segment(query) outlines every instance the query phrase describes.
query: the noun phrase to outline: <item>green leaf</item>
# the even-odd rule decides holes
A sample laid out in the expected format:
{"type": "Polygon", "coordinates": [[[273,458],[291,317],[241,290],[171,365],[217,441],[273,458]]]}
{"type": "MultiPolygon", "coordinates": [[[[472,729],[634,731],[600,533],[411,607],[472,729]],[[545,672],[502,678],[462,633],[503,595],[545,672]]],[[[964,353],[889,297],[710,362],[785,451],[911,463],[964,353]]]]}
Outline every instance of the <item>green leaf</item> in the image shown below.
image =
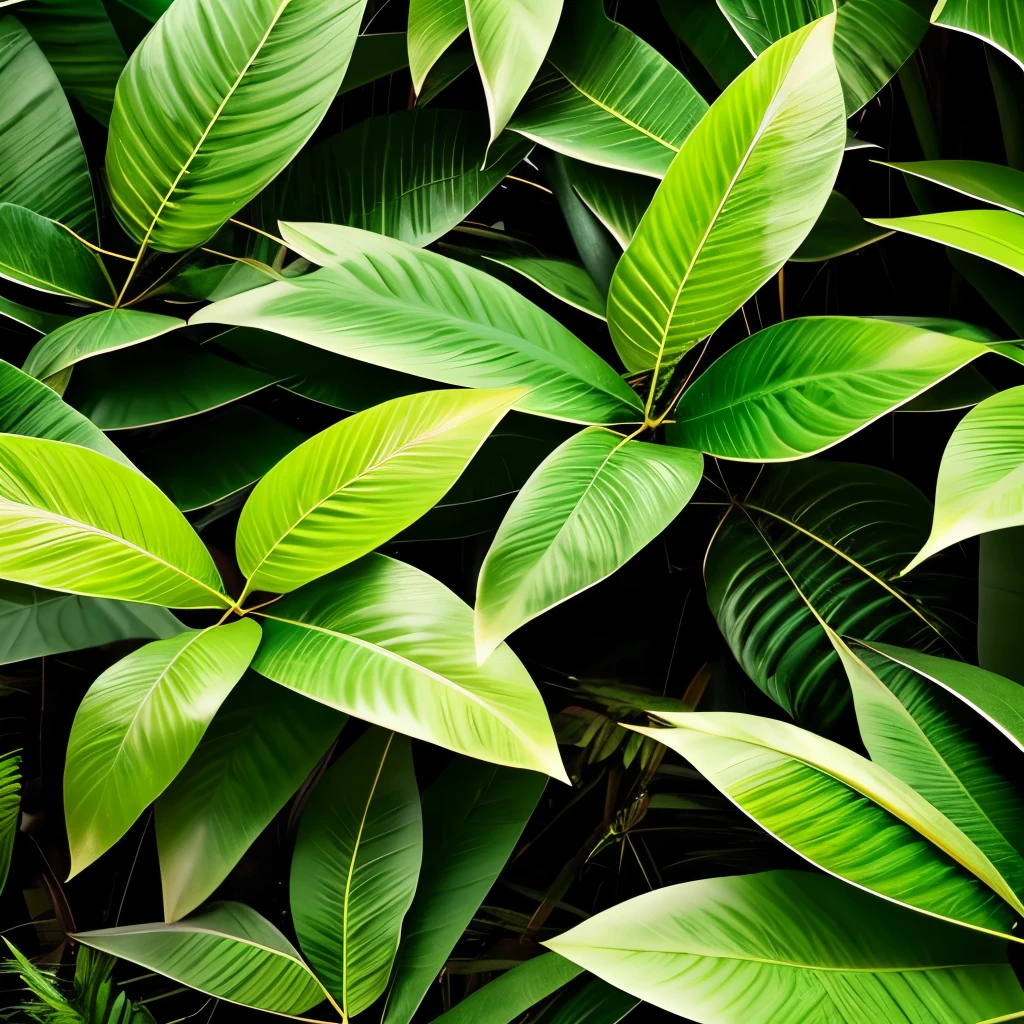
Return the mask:
{"type": "Polygon", "coordinates": [[[832,54],[833,17],[826,17],[774,44],[731,84],[686,139],[616,269],[609,294],[608,318],[614,344],[629,371],[655,370],[652,399],[659,381],[695,343],[711,334],[784,264],[810,231],[828,199],[841,160],[845,135],[841,92],[832,54]]]}
{"type": "Polygon", "coordinates": [[[259,616],[264,620],[264,639],[253,663],[255,670],[307,696],[366,721],[493,763],[536,770],[561,780],[566,779],[545,707],[531,678],[513,653],[503,644],[482,667],[478,666],[473,645],[473,611],[442,584],[411,566],[374,553],[285,597],[259,616]]]}
{"type": "Polygon", "coordinates": [[[529,280],[545,291],[577,309],[602,319],[605,319],[605,300],[584,267],[578,263],[551,258],[510,255],[485,255],[484,258],[506,267],[529,280]]]}
{"type": "Polygon", "coordinates": [[[4,581],[0,585],[0,665],[100,646],[126,639],[163,639],[179,634],[184,627],[169,611],[149,605],[75,596],[4,581]]]}
{"type": "Polygon", "coordinates": [[[386,730],[371,728],[352,745],[322,778],[309,801],[298,830],[290,878],[290,906],[300,944],[323,983],[331,991],[347,1018],[369,1007],[384,992],[397,949],[402,922],[416,889],[423,848],[421,813],[409,739],[386,730]]]}
{"type": "Polygon", "coordinates": [[[750,495],[731,510],[709,546],[704,568],[709,605],[731,650],[752,680],[799,722],[820,732],[835,727],[849,707],[850,691],[842,667],[808,602],[835,632],[948,653],[957,636],[949,623],[958,605],[958,584],[946,568],[895,584],[893,576],[926,535],[931,506],[921,493],[899,476],[877,468],[817,461],[767,468],[750,495]]]}
{"type": "Polygon", "coordinates": [[[971,410],[955,428],[943,454],[936,485],[936,501],[931,533],[921,549],[902,571],[908,572],[940,550],[981,533],[1024,524],[1024,386],[997,393],[971,410]]]}
{"type": "Polygon", "coordinates": [[[108,124],[113,105],[116,85],[127,59],[122,45],[101,0],[33,0],[19,6],[17,16],[31,34],[43,52],[64,89],[89,113],[104,125],[108,124]]]}
{"type": "Polygon", "coordinates": [[[757,462],[795,460],[825,451],[987,352],[976,343],[910,325],[857,317],[815,317],[784,321],[755,334],[727,351],[685,392],[675,412],[676,424],[667,431],[670,442],[723,458],[757,462]]]}
{"type": "MultiPolygon", "coordinates": [[[[851,116],[863,107],[885,86],[917,48],[927,29],[927,21],[909,0],[839,0],[835,32],[836,61],[844,93],[847,116],[851,116]]],[[[720,0],[720,7],[751,51],[757,55],[773,42],[836,9],[833,0],[720,0]]]]}
{"type": "Polygon", "coordinates": [[[518,494],[495,537],[479,574],[476,607],[476,641],[478,656],[482,662],[506,636],[530,620],[611,575],[666,528],[688,502],[701,478],[704,461],[698,452],[630,440],[604,428],[592,428],[576,434],[548,456],[518,494]]]}
{"type": "Polygon", "coordinates": [[[173,921],[193,911],[222,883],[250,846],[294,794],[340,732],[347,718],[250,671],[228,695],[189,760],[155,803],[155,821],[166,920],[173,921]]]}
{"type": "Polygon", "coordinates": [[[627,248],[643,215],[650,204],[655,193],[655,182],[643,176],[615,171],[578,161],[567,161],[566,166],[571,186],[591,211],[611,234],[623,249],[627,248]]]}
{"type": "Polygon", "coordinates": [[[986,40],[1024,68],[1024,19],[1019,8],[1006,0],[938,0],[931,17],[932,23],[986,40]]]}
{"type": "Polygon", "coordinates": [[[236,545],[239,567],[248,579],[246,591],[288,592],[363,556],[411,524],[439,500],[459,476],[495,425],[523,393],[518,390],[458,390],[432,391],[400,398],[346,418],[302,444],[264,476],[243,508],[239,521],[236,545]]]}
{"type": "Polygon", "coordinates": [[[40,379],[48,377],[85,359],[141,343],[185,326],[185,321],[172,317],[129,309],[108,309],[73,320],[47,335],[36,344],[27,357],[24,368],[25,372],[40,379]]]}
{"type": "Polygon", "coordinates": [[[640,1002],[639,998],[622,991],[595,977],[591,977],[573,991],[568,992],[538,1019],[538,1024],[617,1024],[637,1008],[640,1002]]]}
{"type": "Polygon", "coordinates": [[[1020,1009],[1022,990],[1006,960],[1005,944],[926,918],[821,875],[795,871],[774,871],[723,878],[711,878],[665,887],[624,902],[593,917],[545,944],[611,983],[673,1014],[718,1024],[748,1024],[752,1021],[813,1021],[817,1024],[857,1024],[868,1021],[920,1020],[941,1024],[959,1024],[1020,1009]]]}
{"type": "Polygon", "coordinates": [[[252,485],[277,463],[306,439],[307,435],[256,409],[236,404],[208,419],[188,421],[164,431],[154,439],[142,461],[146,473],[182,511],[193,511],[211,505],[252,485]]]}
{"type": "Polygon", "coordinates": [[[995,263],[1019,274],[1024,274],[1024,217],[1002,210],[982,210],[956,211],[888,219],[866,218],[868,223],[940,243],[995,263]]]}
{"type": "Polygon", "coordinates": [[[94,242],[97,238],[97,218],[91,178],[85,153],[72,112],[54,70],[25,27],[13,16],[0,17],[0,92],[6,99],[0,121],[0,150],[5,154],[0,170],[0,202],[24,207],[43,217],[60,222],[94,242]]]}
{"type": "Polygon", "coordinates": [[[407,38],[405,32],[385,32],[359,35],[356,39],[349,63],[339,91],[341,95],[400,70],[408,66],[407,38]]]}
{"type": "MultiPolygon", "coordinates": [[[[424,82],[417,99],[417,105],[421,107],[431,103],[475,64],[474,56],[471,42],[467,34],[462,37],[439,58],[424,82]]],[[[464,3],[460,0],[457,6],[464,8],[464,3]]]]}
{"type": "Polygon", "coordinates": [[[193,316],[190,323],[220,323],[264,329],[333,352],[396,370],[463,387],[532,387],[516,406],[523,410],[577,422],[634,422],[640,417],[640,400],[612,368],[560,324],[509,287],[485,273],[384,236],[337,225],[281,225],[289,245],[311,260],[325,264],[323,269],[293,281],[279,282],[212,304],[193,316]]]}
{"type": "Polygon", "coordinates": [[[995,389],[978,369],[971,365],[956,372],[900,408],[902,413],[911,413],[958,410],[972,407],[996,393],[995,389]]]}
{"type": "Polygon", "coordinates": [[[74,237],[58,223],[21,206],[0,201],[0,234],[4,239],[4,246],[0,253],[0,277],[42,292],[65,296],[101,305],[114,297],[113,287],[99,256],[74,237]]]}
{"type": "Polygon", "coordinates": [[[176,776],[199,743],[214,714],[245,671],[260,641],[261,629],[252,619],[234,622],[149,643],[113,665],[95,680],[77,711],[68,744],[64,784],[65,811],[74,877],[115,844],[176,776]]]}
{"type": "Polygon", "coordinates": [[[77,365],[65,399],[103,430],[127,429],[168,423],[214,409],[259,391],[274,383],[274,377],[221,358],[194,345],[177,339],[154,339],[146,344],[99,356],[77,365]]]}
{"type": "Polygon", "coordinates": [[[889,163],[880,161],[883,165],[943,186],[965,195],[1001,207],[1012,212],[1024,214],[1024,172],[1000,165],[975,160],[935,160],[904,163],[889,163]]]}
{"type": "Polygon", "coordinates": [[[484,115],[466,111],[419,109],[370,118],[302,153],[293,164],[286,179],[261,201],[266,219],[276,227],[277,220],[339,223],[387,235],[417,246],[429,244],[461,222],[531,150],[531,144],[512,134],[504,135],[487,150],[487,123],[484,115]],[[486,152],[489,160],[486,170],[480,169],[486,152]]]}
{"type": "Polygon", "coordinates": [[[978,661],[981,668],[999,673],[1021,683],[1024,678],[1024,635],[1018,628],[1018,623],[1024,620],[1024,527],[987,532],[981,536],[978,566],[978,661]]]}
{"type": "Polygon", "coordinates": [[[491,127],[491,141],[495,140],[505,127],[539,70],[553,39],[562,10],[563,0],[465,0],[465,12],[474,53],[483,86],[491,127]]]}
{"type": "Polygon", "coordinates": [[[73,319],[64,315],[35,310],[0,296],[0,315],[7,317],[26,327],[41,334],[49,333],[73,319]]]}
{"type": "Polygon", "coordinates": [[[50,439],[88,448],[131,468],[131,463],[109,439],[89,420],[62,400],[51,388],[6,362],[0,360],[0,394],[4,394],[4,402],[0,412],[0,433],[50,439]]]}
{"type": "Polygon", "coordinates": [[[663,177],[685,138],[708,109],[707,104],[677,69],[643,39],[606,17],[601,0],[569,0],[548,58],[557,71],[541,77],[531,88],[509,128],[563,154],[606,167],[663,177]]]}
{"type": "Polygon", "coordinates": [[[671,28],[708,72],[719,89],[723,89],[751,63],[751,55],[736,34],[715,0],[657,0],[661,12],[671,28]]]}
{"type": "Polygon", "coordinates": [[[108,597],[181,608],[223,608],[232,602],[221,593],[222,583],[210,554],[178,510],[152,483],[130,468],[90,450],[57,441],[0,434],[0,525],[6,540],[0,551],[0,578],[88,596],[108,597]]]}
{"type": "Polygon", "coordinates": [[[659,741],[681,755],[734,804],[793,851],[834,876],[887,899],[938,918],[1005,937],[1022,903],[983,852],[951,821],[896,776],[845,747],[790,724],[750,715],[724,712],[658,713],[673,729],[630,728],[659,741]]]}
{"type": "Polygon", "coordinates": [[[864,220],[851,202],[841,193],[833,190],[825,207],[811,231],[791,258],[795,262],[815,262],[831,259],[857,250],[888,236],[889,232],[874,230],[864,220]]]}
{"type": "Polygon", "coordinates": [[[409,64],[415,92],[421,94],[427,74],[449,47],[468,27],[465,0],[410,0],[408,23],[408,48],[409,64]]]}
{"type": "Polygon", "coordinates": [[[552,994],[582,973],[583,968],[555,953],[547,953],[524,962],[476,991],[436,1019],[432,1024],[510,1024],[517,1019],[529,1008],[552,994]]]}
{"type": "Polygon", "coordinates": [[[216,903],[200,913],[175,924],[153,923],[77,933],[70,937],[85,945],[135,963],[220,1000],[285,1015],[298,1015],[323,1002],[326,994],[295,949],[280,931],[250,908],[235,902],[216,903]]]}
{"type": "Polygon", "coordinates": [[[416,894],[403,925],[384,1024],[408,1024],[513,851],[545,788],[546,776],[456,757],[426,792],[423,799],[423,862],[416,894]]]}
{"type": "Polygon", "coordinates": [[[21,789],[20,752],[5,755],[0,761],[0,891],[2,891],[6,882],[20,818],[21,789]]]}
{"type": "Polygon", "coordinates": [[[259,0],[243,9],[231,0],[179,0],[171,5],[132,55],[120,79],[110,126],[105,168],[114,212],[127,233],[139,244],[170,253],[202,245],[230,217],[258,193],[289,163],[318,125],[341,85],[358,31],[365,0],[259,0]]]}

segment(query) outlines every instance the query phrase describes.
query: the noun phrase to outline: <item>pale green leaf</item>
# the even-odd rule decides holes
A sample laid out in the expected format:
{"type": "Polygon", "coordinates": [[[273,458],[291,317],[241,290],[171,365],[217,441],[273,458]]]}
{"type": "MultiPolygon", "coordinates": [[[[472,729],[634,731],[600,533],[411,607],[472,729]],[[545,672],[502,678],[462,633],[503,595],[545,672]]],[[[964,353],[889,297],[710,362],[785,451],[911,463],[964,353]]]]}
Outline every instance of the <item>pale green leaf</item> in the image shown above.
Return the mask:
{"type": "Polygon", "coordinates": [[[421,94],[427,74],[455,39],[467,29],[468,25],[465,0],[409,0],[408,43],[409,64],[415,91],[421,94]]]}
{"type": "Polygon", "coordinates": [[[574,435],[545,459],[518,494],[497,533],[479,574],[476,607],[476,645],[481,661],[510,633],[545,611],[608,577],[665,529],[688,502],[700,480],[704,461],[698,452],[631,440],[603,428],[592,428],[574,435]]]}
{"type": "Polygon", "coordinates": [[[605,319],[605,301],[593,280],[582,265],[574,262],[547,257],[536,257],[512,255],[485,255],[484,258],[506,267],[530,281],[549,294],[584,312],[588,313],[601,319],[605,319]]]}
{"type": "Polygon", "coordinates": [[[216,712],[248,666],[261,638],[260,626],[249,618],[184,634],[145,645],[107,669],[92,684],[76,714],[68,743],[64,783],[65,816],[72,859],[72,876],[79,873],[117,842],[185,765],[216,712]]]}
{"type": "Polygon", "coordinates": [[[1024,214],[1024,172],[1005,166],[974,160],[928,160],[905,163],[888,163],[880,161],[883,165],[943,186],[965,195],[998,206],[1015,213],[1024,214]]]}
{"type": "Polygon", "coordinates": [[[528,673],[508,647],[502,644],[482,666],[477,665],[473,640],[473,611],[454,594],[427,574],[405,564],[374,553],[289,595],[260,614],[265,636],[253,664],[257,671],[305,695],[358,718],[492,763],[531,769],[566,780],[544,704],[528,673]]]}
{"type": "Polygon", "coordinates": [[[371,728],[356,741],[320,780],[304,812],[298,830],[290,877],[290,906],[300,944],[320,978],[349,1018],[367,1008],[384,992],[397,949],[403,920],[415,893],[423,850],[421,811],[409,739],[386,730],[371,728]]]}
{"type": "Polygon", "coordinates": [[[1024,11],[1012,0],[938,0],[931,17],[932,23],[982,39],[992,44],[1024,69],[1024,11]]]}

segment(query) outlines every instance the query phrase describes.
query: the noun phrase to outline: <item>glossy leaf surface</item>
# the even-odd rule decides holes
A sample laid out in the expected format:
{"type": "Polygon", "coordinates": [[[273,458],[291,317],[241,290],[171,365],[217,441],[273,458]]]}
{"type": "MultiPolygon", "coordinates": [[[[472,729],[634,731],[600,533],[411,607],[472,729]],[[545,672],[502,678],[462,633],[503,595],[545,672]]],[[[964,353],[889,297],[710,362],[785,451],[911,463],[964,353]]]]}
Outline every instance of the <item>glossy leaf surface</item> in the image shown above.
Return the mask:
{"type": "Polygon", "coordinates": [[[446,50],[468,27],[465,0],[410,0],[408,23],[408,49],[410,70],[415,91],[421,94],[427,74],[446,50]]]}
{"type": "Polygon", "coordinates": [[[269,613],[261,614],[265,636],[253,664],[256,670],[280,683],[360,719],[493,763],[538,770],[564,781],[565,776],[544,705],[528,673],[508,647],[500,646],[484,665],[478,667],[473,642],[473,611],[440,583],[410,566],[375,553],[276,602],[269,613]]]}
{"type": "Polygon", "coordinates": [[[931,17],[932,22],[943,27],[956,30],[988,41],[1024,68],[1024,13],[1015,4],[997,0],[938,0],[931,17]]]}
{"type": "Polygon", "coordinates": [[[509,255],[505,256],[489,256],[485,258],[510,269],[533,283],[548,293],[576,308],[601,319],[605,317],[605,301],[593,280],[581,264],[569,261],[549,258],[509,255]]]}
{"type": "Polygon", "coordinates": [[[641,176],[602,168],[579,161],[571,161],[568,165],[568,176],[572,187],[591,211],[624,249],[628,246],[644,213],[652,200],[657,182],[641,176]]]}
{"type": "Polygon", "coordinates": [[[997,164],[971,160],[926,160],[906,163],[888,163],[884,165],[908,174],[943,186],[963,194],[1017,213],[1024,213],[1024,172],[997,164]]]}

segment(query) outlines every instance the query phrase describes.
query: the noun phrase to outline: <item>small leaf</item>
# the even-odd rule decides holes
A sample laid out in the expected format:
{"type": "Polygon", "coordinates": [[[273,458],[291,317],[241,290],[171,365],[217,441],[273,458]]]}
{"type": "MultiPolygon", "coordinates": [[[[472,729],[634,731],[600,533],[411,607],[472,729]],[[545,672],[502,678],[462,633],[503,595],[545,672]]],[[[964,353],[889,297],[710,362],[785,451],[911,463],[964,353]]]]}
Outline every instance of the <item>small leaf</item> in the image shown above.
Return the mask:
{"type": "Polygon", "coordinates": [[[410,0],[408,22],[408,55],[414,90],[418,94],[422,92],[424,81],[428,73],[448,48],[468,27],[465,0],[410,0]]]}
{"type": "Polygon", "coordinates": [[[0,892],[5,887],[20,817],[21,792],[20,753],[15,752],[0,758],[0,892]]]}
{"type": "Polygon", "coordinates": [[[854,251],[887,237],[889,232],[873,230],[861,216],[854,205],[841,192],[833,191],[815,225],[791,258],[793,262],[816,262],[831,259],[854,251]]]}

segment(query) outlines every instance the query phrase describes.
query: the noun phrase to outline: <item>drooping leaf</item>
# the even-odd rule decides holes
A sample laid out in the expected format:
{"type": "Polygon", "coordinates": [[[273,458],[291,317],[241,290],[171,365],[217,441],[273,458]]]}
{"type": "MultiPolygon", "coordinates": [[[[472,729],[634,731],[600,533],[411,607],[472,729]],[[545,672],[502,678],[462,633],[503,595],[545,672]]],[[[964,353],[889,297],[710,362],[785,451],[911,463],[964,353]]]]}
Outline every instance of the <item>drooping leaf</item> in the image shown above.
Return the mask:
{"type": "Polygon", "coordinates": [[[719,89],[723,89],[752,62],[751,54],[740,40],[715,0],[657,0],[660,10],[671,28],[708,72],[719,89]]]}
{"type": "Polygon", "coordinates": [[[605,301],[593,280],[582,265],[574,262],[552,258],[509,255],[486,255],[485,259],[506,267],[529,280],[548,293],[576,308],[601,319],[605,319],[605,301]]]}
{"type": "Polygon", "coordinates": [[[410,0],[408,24],[408,51],[410,71],[415,92],[421,94],[427,74],[453,42],[468,28],[465,0],[410,0]]]}
{"type": "Polygon", "coordinates": [[[982,668],[1001,674],[1019,683],[1024,682],[1024,635],[1016,627],[1024,615],[1024,527],[987,532],[980,537],[978,568],[978,662],[982,668]]]}
{"type": "Polygon", "coordinates": [[[567,165],[568,177],[572,187],[591,211],[614,237],[623,249],[627,247],[654,195],[656,182],[639,175],[619,172],[578,161],[569,161],[567,165]]]}
{"type": "Polygon", "coordinates": [[[132,469],[90,450],[57,441],[0,434],[0,524],[6,540],[0,548],[0,578],[88,596],[110,597],[169,607],[222,608],[230,604],[210,554],[177,509],[153,484],[132,469]]]}
{"type": "Polygon", "coordinates": [[[915,791],[885,769],[841,745],[787,723],[751,715],[726,712],[663,712],[658,715],[675,728],[669,729],[630,728],[658,740],[681,755],[733,803],[799,855],[838,878],[900,904],[944,920],[1002,935],[1021,902],[995,866],[960,829],[915,791]]]}
{"type": "Polygon", "coordinates": [[[39,291],[66,296],[101,305],[114,298],[113,287],[98,255],[73,236],[56,222],[23,207],[6,202],[0,202],[0,234],[5,239],[0,255],[0,276],[39,291]]]}
{"type": "Polygon", "coordinates": [[[936,501],[931,533],[920,550],[903,571],[908,572],[935,553],[960,541],[986,532],[1024,524],[1024,387],[1016,387],[997,393],[972,409],[955,428],[943,454],[936,486],[936,501]]]}
{"type": "Polygon", "coordinates": [[[1019,7],[1004,0],[938,0],[931,16],[932,23],[973,36],[985,39],[1024,68],[1024,18],[1019,7]]]}
{"type": "Polygon", "coordinates": [[[952,1024],[1011,1013],[1021,1007],[1021,989],[1006,961],[1006,947],[995,939],[926,918],[822,875],[790,870],[721,878],[711,878],[670,886],[620,903],[547,942],[552,949],[635,996],[688,1019],[719,1024],[746,1024],[754,1020],[778,1022],[802,1020],[825,1024],[906,1019],[952,1024]]]}
{"type": "Polygon", "coordinates": [[[845,134],[841,91],[832,53],[834,18],[830,15],[772,45],[730,85],[686,139],[616,269],[609,294],[608,322],[617,350],[630,372],[655,368],[655,385],[697,341],[708,336],[784,264],[808,234],[829,197],[842,154],[845,134]]]}
{"type": "Polygon", "coordinates": [[[304,812],[297,835],[290,880],[290,906],[300,944],[320,978],[349,1018],[367,1008],[384,992],[397,949],[403,919],[413,899],[421,864],[423,840],[420,801],[413,769],[410,740],[387,730],[372,728],[356,741],[320,780],[304,812]]]}
{"type": "Polygon", "coordinates": [[[2,891],[7,878],[20,817],[21,791],[20,754],[16,752],[4,756],[0,761],[0,891],[2,891]]]}
{"type": "Polygon", "coordinates": [[[85,359],[138,344],[185,326],[185,321],[177,318],[130,309],[107,309],[73,320],[39,340],[27,357],[24,368],[25,372],[39,379],[49,377],[85,359]]]}
{"type": "Polygon", "coordinates": [[[882,163],[887,166],[918,178],[938,184],[963,194],[1000,207],[1015,213],[1024,214],[1024,172],[997,164],[972,160],[927,160],[905,163],[882,163]]]}
{"type": "Polygon", "coordinates": [[[815,225],[791,258],[795,262],[815,262],[831,259],[862,248],[887,236],[889,232],[871,228],[850,201],[841,192],[833,191],[815,225]]]}
{"type": "Polygon", "coordinates": [[[783,321],[756,334],[728,350],[686,390],[674,414],[677,423],[667,431],[672,443],[720,457],[745,461],[787,461],[822,452],[928,388],[987,351],[974,342],[912,326],[878,319],[847,317],[814,317],[783,321]]]}
{"type": "Polygon", "coordinates": [[[72,876],[79,873],[118,841],[150,803],[169,785],[196,748],[212,718],[248,666],[260,640],[260,626],[249,618],[185,634],[145,645],[112,666],[96,679],[77,711],[68,744],[64,783],[65,816],[72,859],[72,876]]]}
{"type": "Polygon", "coordinates": [[[523,393],[515,388],[497,391],[454,389],[428,392],[396,399],[345,419],[302,444],[263,477],[241,512],[236,541],[238,565],[248,579],[246,591],[288,592],[361,557],[405,528],[437,502],[456,480],[495,425],[523,393]]]}
{"type": "Polygon", "coordinates": [[[97,237],[96,210],[88,164],[75,121],[57,76],[32,36],[16,17],[0,17],[0,94],[6,98],[0,120],[0,151],[5,155],[0,166],[0,202],[24,207],[43,217],[60,222],[94,242],[97,237]]]}
{"type": "Polygon", "coordinates": [[[0,665],[99,646],[125,639],[165,639],[180,633],[184,627],[169,611],[153,606],[71,595],[8,582],[0,583],[0,665]]]}
{"type": "MultiPolygon", "coordinates": [[[[917,48],[927,29],[927,20],[911,0],[839,0],[835,34],[836,60],[845,98],[847,116],[851,115],[867,104],[889,81],[917,48]]],[[[750,50],[757,55],[775,41],[836,9],[832,0],[720,0],[720,6],[750,50]]]]}
{"type": "Polygon", "coordinates": [[[921,493],[903,479],[884,470],[856,465],[811,461],[766,469],[753,492],[730,511],[707,551],[704,569],[710,607],[729,646],[750,678],[800,723],[820,731],[835,727],[849,708],[849,687],[837,656],[807,603],[840,635],[857,635],[871,642],[877,639],[947,653],[955,641],[955,583],[946,575],[931,573],[897,583],[892,579],[926,534],[931,507],[921,493]]]}
{"type": "Polygon", "coordinates": [[[640,999],[621,990],[596,977],[590,977],[575,989],[566,993],[538,1019],[538,1024],[618,1024],[640,1005],[640,999]]]}
{"type": "Polygon", "coordinates": [[[698,452],[630,440],[605,428],[590,428],[571,437],[543,462],[517,496],[496,535],[480,572],[477,591],[475,626],[478,656],[482,661],[509,634],[538,615],[609,576],[664,530],[688,502],[702,476],[703,460],[698,452]]]}
{"type": "Polygon", "coordinates": [[[257,671],[305,695],[358,718],[496,764],[533,769],[564,781],[565,776],[543,701],[524,667],[506,646],[499,647],[483,666],[478,666],[473,646],[473,611],[438,581],[408,565],[374,553],[295,592],[259,614],[264,624],[264,639],[252,665],[257,671]]]}
{"type": "Polygon", "coordinates": [[[190,323],[219,323],[258,328],[381,366],[463,387],[530,387],[534,389],[516,404],[520,409],[571,421],[632,422],[639,418],[640,400],[615,371],[562,326],[508,286],[485,273],[384,236],[337,225],[281,225],[290,246],[324,267],[295,281],[279,282],[212,304],[193,316],[190,323]]]}
{"type": "Polygon", "coordinates": [[[563,0],[465,0],[465,15],[476,61],[483,85],[491,127],[491,141],[495,140],[507,124],[540,68],[552,41],[562,10],[563,0]]]}
{"type": "Polygon", "coordinates": [[[174,921],[197,908],[223,881],[255,839],[285,805],[339,733],[347,718],[250,671],[228,695],[189,760],[155,803],[155,821],[166,920],[174,921]]]}
{"type": "Polygon", "coordinates": [[[509,126],[531,139],[568,156],[612,168],[663,177],[684,139],[707,110],[707,104],[679,71],[647,43],[606,16],[601,0],[568,0],[548,57],[555,71],[537,80],[509,126]]]}
{"type": "Polygon", "coordinates": [[[343,94],[409,66],[406,33],[402,32],[382,32],[359,35],[355,40],[354,49],[338,94],[343,94]]]}
{"type": "Polygon", "coordinates": [[[76,933],[74,940],[144,967],[221,1000],[285,1015],[302,1014],[324,1000],[324,991],[284,934],[250,908],[235,902],[216,903],[200,913],[174,924],[154,923],[76,933]]]}
{"type": "Polygon", "coordinates": [[[104,125],[108,124],[113,104],[116,84],[127,59],[122,45],[101,0],[32,0],[19,6],[17,17],[29,31],[43,52],[64,89],[89,113],[104,125]]]}
{"type": "Polygon", "coordinates": [[[64,315],[33,309],[0,296],[0,315],[7,317],[28,328],[41,334],[48,333],[68,322],[72,318],[64,315]]]}
{"type": "Polygon", "coordinates": [[[545,787],[546,776],[457,757],[423,795],[423,862],[415,897],[404,922],[383,1024],[408,1024],[511,854],[545,787]]]}
{"type": "Polygon", "coordinates": [[[113,210],[127,233],[137,242],[160,251],[179,251],[203,244],[231,216],[266,186],[289,162],[314,131],[340,87],[358,31],[365,0],[258,0],[243,7],[228,0],[182,0],[171,5],[132,55],[120,79],[110,125],[106,169],[113,210]]]}
{"type": "Polygon", "coordinates": [[[376,232],[419,246],[432,242],[463,220],[529,152],[532,145],[509,132],[487,149],[488,127],[484,115],[466,111],[419,109],[370,118],[304,152],[295,161],[287,176],[262,202],[268,220],[275,228],[278,220],[331,222],[376,232]],[[480,169],[486,152],[489,158],[486,170],[480,169]]]}

